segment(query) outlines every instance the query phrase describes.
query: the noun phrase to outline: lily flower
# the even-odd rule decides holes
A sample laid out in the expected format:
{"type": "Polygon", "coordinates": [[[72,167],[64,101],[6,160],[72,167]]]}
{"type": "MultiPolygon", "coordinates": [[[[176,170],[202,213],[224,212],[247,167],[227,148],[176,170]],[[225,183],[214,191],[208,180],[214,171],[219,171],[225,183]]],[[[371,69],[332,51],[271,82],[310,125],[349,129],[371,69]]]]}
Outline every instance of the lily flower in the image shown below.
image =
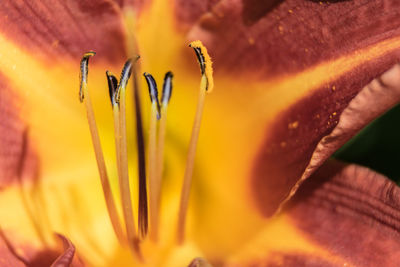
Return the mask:
{"type": "Polygon", "coordinates": [[[68,1],[46,0],[41,2],[4,0],[0,6],[0,208],[0,266],[7,266],[272,266],[398,266],[400,262],[400,189],[394,182],[366,167],[329,160],[331,155],[368,124],[400,101],[400,7],[396,0],[377,1],[239,0],[204,1],[177,0],[127,1],[98,0],[68,1]]]}

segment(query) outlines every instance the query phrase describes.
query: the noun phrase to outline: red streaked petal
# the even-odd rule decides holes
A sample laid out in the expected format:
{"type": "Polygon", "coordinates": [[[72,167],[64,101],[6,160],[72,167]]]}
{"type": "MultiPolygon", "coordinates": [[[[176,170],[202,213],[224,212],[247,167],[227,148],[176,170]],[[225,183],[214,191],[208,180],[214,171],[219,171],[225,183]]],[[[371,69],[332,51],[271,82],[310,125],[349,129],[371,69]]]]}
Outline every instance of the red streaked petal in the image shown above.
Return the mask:
{"type": "Polygon", "coordinates": [[[128,6],[133,8],[137,11],[140,11],[142,7],[145,3],[146,1],[146,4],[150,4],[148,3],[152,1],[136,0],[113,0],[122,8],[124,8],[128,6]]]}
{"type": "MultiPolygon", "coordinates": [[[[282,266],[289,267],[346,267],[346,265],[334,263],[320,257],[314,255],[302,254],[283,254],[277,253],[271,257],[273,258],[265,264],[261,266],[276,267],[282,266]]],[[[254,267],[260,266],[255,263],[255,265],[250,265],[254,267]]]]}
{"type": "Polygon", "coordinates": [[[29,141],[29,129],[23,121],[18,111],[18,97],[15,92],[12,91],[8,80],[4,76],[0,74],[0,118],[1,116],[0,131],[0,189],[2,189],[11,183],[23,178],[35,178],[37,170],[37,159],[32,145],[29,141]]]}
{"type": "MultiPolygon", "coordinates": [[[[201,8],[192,8],[190,4],[180,5],[179,1],[175,1],[176,22],[185,21],[192,26],[187,39],[199,39],[204,42],[212,56],[216,72],[216,89],[223,90],[229,87],[225,94],[232,98],[232,86],[227,86],[221,81],[231,79],[240,85],[248,98],[264,99],[263,107],[253,104],[255,108],[245,109],[250,121],[254,118],[261,118],[254,127],[242,126],[253,130],[255,137],[263,130],[266,138],[254,157],[255,164],[249,176],[253,176],[252,184],[258,204],[264,215],[272,215],[279,204],[295,192],[298,185],[297,181],[310,175],[312,169],[306,169],[309,162],[318,143],[334,129],[343,111],[354,97],[373,79],[379,76],[393,66],[399,59],[400,23],[396,18],[400,12],[400,7],[393,1],[341,1],[325,2],[288,0],[284,1],[260,1],[223,0],[216,2],[205,2],[201,8]],[[185,11],[199,19],[188,22],[180,14],[185,11]],[[264,87],[256,85],[260,80],[265,83],[264,87]],[[287,107],[275,103],[286,103],[287,107]]],[[[364,116],[364,122],[360,129],[372,119],[364,116]]],[[[382,112],[389,109],[394,103],[387,103],[382,112]]],[[[247,123],[238,122],[239,126],[247,123]]],[[[322,157],[318,164],[323,162],[322,157]]]]}
{"type": "Polygon", "coordinates": [[[109,62],[121,62],[126,59],[125,48],[125,40],[123,24],[120,10],[116,4],[108,0],[92,1],[87,0],[81,1],[58,1],[54,0],[36,1],[29,1],[21,0],[19,1],[7,0],[2,2],[0,9],[0,33],[15,43],[20,47],[49,62],[53,62],[60,57],[69,57],[78,62],[82,54],[89,50],[94,50],[98,53],[98,57],[109,62]]]}
{"type": "Polygon", "coordinates": [[[64,235],[56,234],[58,238],[62,241],[64,249],[63,253],[60,255],[58,257],[53,263],[50,267],[67,267],[71,266],[72,263],[74,258],[75,252],[75,247],[70,240],[63,236],[64,235]]]}
{"type": "MultiPolygon", "coordinates": [[[[323,2],[302,0],[270,1],[260,1],[224,0],[218,2],[193,25],[189,35],[189,39],[201,39],[212,53],[216,71],[223,69],[231,74],[235,74],[244,72],[255,73],[261,78],[269,78],[278,75],[296,72],[325,61],[334,59],[340,56],[399,35],[400,31],[400,23],[397,18],[400,13],[400,8],[396,0],[384,1],[347,1],[323,2]]],[[[182,8],[190,14],[196,12],[182,5],[182,8]]]]}
{"type": "Polygon", "coordinates": [[[275,211],[277,206],[291,197],[303,181],[307,178],[333,153],[360,130],[378,116],[392,107],[400,101],[400,66],[396,65],[366,86],[352,99],[354,94],[358,89],[359,84],[363,84],[375,67],[364,66],[361,72],[354,71],[332,83],[338,89],[333,92],[332,85],[320,89],[315,93],[298,102],[278,117],[275,123],[274,130],[265,142],[254,169],[253,178],[253,188],[258,205],[265,215],[272,215],[275,211]]]}
{"type": "Polygon", "coordinates": [[[7,237],[1,228],[0,229],[0,260],[1,266],[8,267],[13,267],[26,266],[27,262],[25,258],[17,253],[16,250],[7,238],[7,237]]]}
{"type": "Polygon", "coordinates": [[[226,261],[224,266],[334,266],[371,267],[376,266],[400,266],[400,188],[394,183],[385,177],[367,168],[352,164],[346,164],[334,161],[330,161],[322,166],[300,189],[287,208],[278,216],[266,223],[265,227],[256,238],[238,250],[236,255],[226,261]]]}
{"type": "MultiPolygon", "coordinates": [[[[393,18],[399,7],[392,1],[387,1],[384,6],[378,1],[364,1],[359,5],[353,1],[344,1],[322,5],[313,1],[286,1],[277,4],[257,21],[250,25],[243,25],[243,1],[232,1],[222,0],[211,8],[211,12],[204,14],[188,34],[188,39],[200,39],[205,43],[215,64],[215,89],[208,99],[205,121],[202,127],[201,146],[213,149],[213,153],[207,153],[204,170],[211,169],[202,179],[217,197],[211,201],[212,207],[198,217],[238,222],[234,224],[220,225],[201,221],[192,228],[217,235],[216,242],[211,242],[200,232],[197,239],[203,249],[211,254],[223,246],[229,254],[234,244],[244,243],[259,227],[247,200],[253,198],[262,215],[270,216],[276,212],[278,206],[295,192],[299,179],[309,177],[311,170],[303,175],[319,142],[333,131],[345,109],[353,98],[372,80],[391,68],[399,60],[400,44],[399,31],[393,18]],[[378,22],[370,31],[370,21],[364,16],[371,12],[370,19],[378,22]],[[343,22],[354,20],[360,23],[345,28],[343,22]],[[236,240],[220,245],[233,233],[236,240]],[[284,22],[287,30],[280,33],[279,22],[284,22]],[[332,18],[333,13],[337,18],[326,21],[325,17],[332,18]],[[227,219],[242,216],[243,220],[227,219]],[[394,6],[387,11],[386,6],[394,6]],[[246,191],[245,185],[251,189],[246,191]],[[246,209],[239,208],[248,205],[246,209]]],[[[361,114],[356,113],[351,116],[360,116],[364,120],[359,129],[368,124],[370,119],[367,115],[369,107],[364,107],[361,114]]],[[[390,102],[382,106],[382,112],[389,109],[394,103],[390,102]]],[[[205,198],[202,194],[198,202],[203,204],[205,198]]],[[[319,165],[327,158],[320,158],[319,165]]],[[[349,129],[349,135],[356,134],[349,129]]],[[[400,99],[396,94],[395,101],[400,99]]],[[[329,156],[328,151],[323,157],[329,156]]]]}
{"type": "Polygon", "coordinates": [[[179,23],[178,27],[186,30],[192,26],[199,19],[206,13],[211,11],[214,5],[221,1],[219,0],[213,0],[195,1],[175,0],[173,2],[175,15],[179,23]]]}
{"type": "Polygon", "coordinates": [[[294,199],[295,206],[288,211],[296,226],[304,232],[307,236],[333,254],[339,255],[354,266],[399,266],[400,262],[400,188],[394,183],[385,177],[366,168],[355,165],[348,165],[337,163],[325,165],[313,175],[313,179],[306,182],[294,199]]]}
{"type": "Polygon", "coordinates": [[[280,253],[276,252],[271,255],[269,259],[261,262],[253,262],[246,265],[229,265],[225,267],[240,267],[238,266],[245,267],[347,267],[342,263],[332,262],[316,255],[308,254],[296,253],[290,254],[280,253]]]}
{"type": "Polygon", "coordinates": [[[62,241],[64,248],[62,252],[49,248],[40,249],[30,243],[18,241],[18,238],[13,237],[17,237],[9,232],[6,233],[0,228],[0,265],[6,267],[11,266],[44,267],[42,266],[63,267],[78,267],[83,266],[83,263],[75,257],[75,248],[71,241],[62,235],[57,234],[57,237],[62,241]]]}

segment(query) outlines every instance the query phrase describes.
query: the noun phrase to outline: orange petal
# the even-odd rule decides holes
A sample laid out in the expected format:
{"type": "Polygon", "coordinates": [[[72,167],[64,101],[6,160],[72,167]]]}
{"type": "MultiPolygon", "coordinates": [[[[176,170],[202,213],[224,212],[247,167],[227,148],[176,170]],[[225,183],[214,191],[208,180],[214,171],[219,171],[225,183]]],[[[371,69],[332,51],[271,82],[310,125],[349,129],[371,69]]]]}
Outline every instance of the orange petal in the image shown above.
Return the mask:
{"type": "MultiPolygon", "coordinates": [[[[333,2],[301,1],[291,0],[281,1],[258,1],[224,0],[217,3],[200,17],[192,27],[189,34],[190,38],[201,39],[212,53],[217,71],[222,69],[232,74],[245,72],[256,73],[262,78],[297,72],[322,62],[334,59],[358,49],[366,47],[399,35],[400,31],[400,22],[396,19],[399,13],[399,8],[396,0],[391,0],[384,3],[377,1],[337,1],[333,2]]],[[[194,8],[188,5],[177,5],[177,16],[182,12],[195,13],[194,8]]]]}
{"type": "Polygon", "coordinates": [[[0,96],[1,100],[0,105],[0,114],[1,118],[0,131],[0,145],[1,149],[0,156],[0,189],[5,187],[11,183],[23,178],[35,178],[37,170],[37,159],[33,148],[28,139],[27,135],[25,133],[29,130],[23,121],[17,107],[18,97],[15,92],[12,91],[8,80],[4,76],[0,74],[0,96]]]}
{"type": "Polygon", "coordinates": [[[288,211],[296,226],[304,232],[307,236],[333,254],[339,255],[352,265],[359,266],[398,266],[400,262],[399,254],[400,242],[398,235],[400,224],[400,188],[394,183],[383,176],[363,167],[333,163],[322,167],[300,190],[294,201],[295,205],[288,211]]]}
{"type": "MultiPolygon", "coordinates": [[[[322,138],[330,135],[344,115],[349,104],[356,95],[363,99],[362,92],[370,82],[392,67],[399,60],[400,40],[399,22],[393,19],[400,9],[392,0],[383,5],[375,1],[365,1],[358,3],[351,1],[337,1],[322,4],[314,1],[283,1],[268,8],[262,17],[258,14],[252,23],[243,21],[247,1],[222,0],[204,9],[204,14],[192,24],[187,39],[192,40],[200,39],[206,45],[215,65],[215,91],[208,97],[198,151],[199,173],[198,183],[193,187],[194,196],[201,185],[208,190],[198,190],[196,215],[198,221],[193,228],[199,233],[196,239],[207,252],[230,250],[257,232],[259,225],[247,200],[253,198],[262,215],[269,216],[275,213],[280,204],[293,194],[302,180],[309,176],[315,169],[307,165],[318,167],[332,152],[327,147],[337,149],[344,142],[372,120],[371,116],[378,116],[399,101],[397,84],[391,99],[382,99],[381,103],[368,106],[362,104],[356,112],[347,115],[353,120],[359,117],[360,121],[355,128],[347,128],[339,142],[331,142],[323,151],[314,152],[322,138]],[[217,237],[212,242],[204,236],[204,232],[217,237]],[[346,25],[348,21],[357,21],[350,27],[346,25]],[[380,21],[372,28],[371,21],[380,21]],[[200,218],[212,218],[209,223],[200,218]],[[205,202],[211,203],[210,207],[205,208],[205,202]],[[251,189],[247,192],[246,185],[251,189]],[[235,240],[229,239],[233,235],[235,240]]],[[[175,4],[175,8],[190,11],[189,5],[175,4]]],[[[180,24],[179,16],[175,13],[175,24],[180,24]]],[[[369,101],[382,94],[378,92],[369,101]]],[[[382,86],[381,93],[388,87],[382,86]]]]}
{"type": "Polygon", "coordinates": [[[47,266],[64,267],[73,266],[78,267],[84,264],[77,259],[74,259],[75,249],[72,243],[64,236],[57,234],[58,238],[64,243],[64,250],[60,255],[60,252],[49,248],[39,248],[26,242],[20,242],[17,237],[9,232],[5,232],[0,228],[0,260],[1,266],[21,266],[36,267],[47,266]]]}
{"type": "Polygon", "coordinates": [[[135,9],[136,12],[140,12],[144,4],[150,4],[151,1],[137,0],[114,0],[114,2],[115,2],[122,8],[130,7],[135,9]]]}
{"type": "Polygon", "coordinates": [[[117,4],[107,0],[95,1],[63,1],[49,0],[38,2],[9,0],[2,2],[0,9],[0,33],[23,49],[28,51],[43,60],[54,63],[57,58],[64,57],[71,58],[79,63],[81,54],[89,50],[94,50],[98,53],[98,57],[109,62],[119,62],[126,59],[124,30],[120,10],[117,4]]]}
{"type": "MultiPolygon", "coordinates": [[[[372,79],[377,77],[396,63],[400,53],[400,22],[394,19],[400,11],[394,0],[383,3],[372,1],[365,1],[358,3],[351,1],[330,2],[298,1],[260,1],[251,5],[252,1],[226,0],[215,4],[194,23],[189,33],[190,39],[200,39],[206,44],[215,64],[216,74],[216,91],[218,91],[218,81],[229,78],[240,83],[248,102],[253,101],[253,106],[244,104],[245,100],[240,100],[240,104],[248,115],[249,119],[259,118],[259,124],[250,126],[240,122],[236,123],[249,128],[248,133],[256,141],[260,131],[264,131],[264,139],[254,157],[255,162],[252,171],[252,187],[259,207],[264,215],[268,216],[274,213],[279,205],[294,193],[299,184],[298,179],[303,180],[310,175],[315,168],[307,168],[308,164],[319,166],[330,154],[370,121],[369,110],[374,109],[378,104],[362,109],[358,108],[357,113],[362,119],[356,129],[349,129],[342,141],[329,145],[335,149],[324,150],[324,156],[313,154],[319,142],[332,132],[348,104],[372,79]]],[[[394,98],[380,104],[381,111],[373,113],[375,117],[392,107],[399,99],[396,92],[394,98]]],[[[232,97],[234,89],[220,82],[219,90],[223,90],[232,97]]],[[[182,10],[192,11],[185,5],[181,5],[182,10]]]]}
{"type": "Polygon", "coordinates": [[[73,263],[75,252],[75,247],[70,240],[63,236],[64,235],[57,234],[57,237],[61,240],[63,244],[64,250],[61,255],[59,255],[57,259],[52,263],[51,267],[61,267],[78,266],[82,266],[84,265],[78,262],[73,263]]]}
{"type": "MultiPolygon", "coordinates": [[[[276,132],[267,139],[264,149],[260,151],[260,157],[255,167],[253,181],[254,189],[262,210],[267,214],[274,212],[274,206],[291,197],[295,192],[303,180],[307,178],[332,154],[367,124],[400,101],[400,65],[395,65],[394,67],[367,85],[347,104],[352,97],[351,92],[333,92],[328,88],[323,88],[316,94],[299,102],[293,106],[277,120],[274,127],[276,132]],[[275,199],[275,203],[270,201],[275,199]]],[[[334,82],[339,87],[350,86],[345,76],[344,79],[334,82]]],[[[362,77],[361,73],[358,78],[362,77]]]]}
{"type": "Polygon", "coordinates": [[[283,215],[275,219],[280,223],[279,227],[274,226],[274,221],[270,221],[261,237],[246,245],[238,251],[238,255],[232,260],[227,262],[227,266],[370,266],[396,266],[400,264],[399,256],[400,242],[398,235],[400,224],[400,188],[393,182],[369,169],[355,165],[348,165],[336,162],[329,162],[313,175],[312,179],[307,180],[293,199],[292,205],[285,210],[283,215]]]}

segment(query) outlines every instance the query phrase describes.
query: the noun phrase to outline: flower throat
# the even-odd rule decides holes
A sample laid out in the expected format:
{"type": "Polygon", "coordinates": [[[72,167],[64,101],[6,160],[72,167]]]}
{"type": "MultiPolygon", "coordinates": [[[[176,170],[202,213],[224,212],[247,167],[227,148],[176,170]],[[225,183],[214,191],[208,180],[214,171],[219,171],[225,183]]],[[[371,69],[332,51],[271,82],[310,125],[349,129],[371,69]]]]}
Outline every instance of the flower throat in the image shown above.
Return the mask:
{"type": "MultiPolygon", "coordinates": [[[[146,239],[148,234],[153,242],[157,242],[159,237],[159,222],[162,176],[163,172],[163,163],[168,104],[172,95],[172,83],[173,73],[168,71],[165,75],[160,101],[156,82],[152,75],[146,72],[143,74],[148,86],[151,104],[147,152],[145,148],[141,108],[138,89],[138,78],[136,64],[140,57],[128,59],[123,67],[119,81],[111,72],[106,71],[108,85],[113,114],[118,183],[121,198],[123,221],[120,220],[117,210],[117,206],[111,188],[95,118],[88,87],[88,68],[89,58],[95,55],[95,52],[88,52],[83,55],[80,65],[80,88],[79,95],[80,101],[85,103],[87,117],[104,196],[109,217],[114,231],[119,242],[123,246],[128,246],[132,252],[138,259],[143,260],[140,246],[142,241],[146,239]],[[133,75],[133,91],[136,121],[136,136],[138,160],[138,186],[139,190],[138,203],[138,229],[136,229],[130,189],[130,180],[128,166],[126,117],[126,92],[128,80],[133,75]],[[147,174],[146,171],[146,159],[147,161],[147,174]]],[[[212,63],[207,50],[200,41],[194,41],[188,45],[193,48],[197,57],[201,72],[201,78],[198,102],[188,149],[180,201],[176,232],[178,244],[182,244],[184,240],[186,216],[187,212],[197,144],[204,105],[206,92],[210,92],[213,88],[212,63]]]]}

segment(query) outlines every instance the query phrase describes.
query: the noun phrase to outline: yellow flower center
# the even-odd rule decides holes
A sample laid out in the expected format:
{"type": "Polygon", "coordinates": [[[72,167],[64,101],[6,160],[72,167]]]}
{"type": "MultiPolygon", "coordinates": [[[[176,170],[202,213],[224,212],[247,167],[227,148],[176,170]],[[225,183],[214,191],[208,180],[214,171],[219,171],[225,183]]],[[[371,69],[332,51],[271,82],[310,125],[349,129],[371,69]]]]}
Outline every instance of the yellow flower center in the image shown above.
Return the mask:
{"type": "MultiPolygon", "coordinates": [[[[115,144],[116,158],[123,217],[123,223],[120,222],[118,210],[110,184],[95,118],[88,88],[88,68],[89,58],[95,55],[95,52],[86,52],[82,58],[80,75],[81,81],[79,94],[81,102],[85,103],[92,140],[109,217],[116,235],[121,245],[129,247],[135,259],[140,262],[146,262],[142,252],[142,244],[146,241],[149,227],[148,195],[149,190],[150,222],[150,247],[156,246],[159,241],[159,221],[161,188],[163,169],[164,144],[166,128],[167,109],[172,92],[172,73],[168,71],[165,75],[161,103],[158,98],[158,91],[156,82],[152,75],[145,72],[144,76],[148,84],[151,103],[151,113],[149,126],[148,147],[146,152],[143,131],[143,122],[138,88],[136,60],[129,59],[124,65],[119,82],[113,74],[106,72],[114,118],[115,144]],[[126,109],[126,93],[129,77],[133,75],[133,95],[136,118],[136,132],[138,168],[138,207],[137,218],[138,231],[136,229],[130,182],[128,160],[127,124],[126,109]],[[146,157],[147,159],[147,178],[146,175],[146,157]]],[[[197,56],[201,72],[201,78],[198,103],[188,150],[185,170],[179,207],[178,220],[176,228],[176,242],[180,245],[184,243],[185,224],[194,165],[196,149],[205,99],[206,92],[213,90],[212,63],[206,49],[200,41],[193,41],[189,46],[193,48],[197,56]]]]}

